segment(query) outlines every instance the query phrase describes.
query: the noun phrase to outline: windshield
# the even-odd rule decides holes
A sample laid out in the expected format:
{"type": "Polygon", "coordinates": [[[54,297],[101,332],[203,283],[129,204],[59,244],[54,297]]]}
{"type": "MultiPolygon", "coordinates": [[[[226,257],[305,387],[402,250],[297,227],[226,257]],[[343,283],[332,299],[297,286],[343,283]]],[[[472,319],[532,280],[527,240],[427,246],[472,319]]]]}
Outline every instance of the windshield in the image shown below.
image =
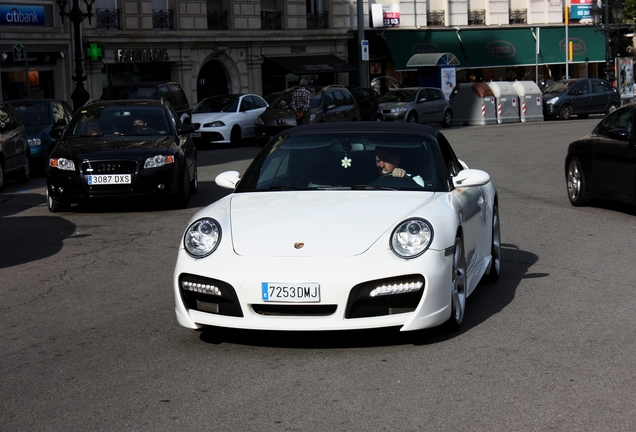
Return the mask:
{"type": "Polygon", "coordinates": [[[22,102],[11,102],[11,104],[25,125],[51,125],[51,112],[50,103],[46,102],[33,102],[26,101],[22,102]]]}
{"type": "Polygon", "coordinates": [[[562,93],[566,91],[574,85],[578,81],[574,80],[565,80],[563,81],[558,81],[544,89],[544,93],[562,93]]]}
{"type": "Polygon", "coordinates": [[[441,163],[437,144],[431,136],[411,134],[380,133],[376,132],[364,132],[316,133],[309,135],[301,135],[282,136],[262,152],[254,161],[237,187],[236,192],[284,190],[316,190],[331,189],[362,190],[377,189],[427,191],[440,191],[446,186],[442,177],[443,170],[438,169],[441,163]],[[390,161],[404,170],[407,174],[402,178],[395,177],[391,174],[382,174],[380,159],[390,161]]]}
{"type": "Polygon", "coordinates": [[[202,101],[193,109],[192,113],[228,112],[236,112],[238,109],[239,97],[235,95],[228,95],[224,96],[219,96],[211,97],[207,98],[202,101]]]}
{"type": "Polygon", "coordinates": [[[80,110],[74,117],[68,129],[66,137],[109,136],[152,135],[165,135],[172,134],[164,111],[162,107],[132,107],[115,107],[102,109],[80,110]]]}
{"type": "Polygon", "coordinates": [[[399,102],[404,102],[413,101],[417,90],[415,89],[401,89],[397,90],[391,90],[384,94],[378,99],[378,103],[399,102]]]}

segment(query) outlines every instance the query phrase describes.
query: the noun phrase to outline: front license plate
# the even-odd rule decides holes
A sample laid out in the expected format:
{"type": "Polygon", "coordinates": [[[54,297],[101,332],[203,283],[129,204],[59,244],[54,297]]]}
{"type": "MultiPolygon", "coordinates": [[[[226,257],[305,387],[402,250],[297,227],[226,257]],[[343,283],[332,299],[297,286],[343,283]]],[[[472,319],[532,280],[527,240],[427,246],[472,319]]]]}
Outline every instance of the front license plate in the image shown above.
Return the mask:
{"type": "Polygon", "coordinates": [[[190,133],[190,135],[192,138],[196,138],[201,137],[201,133],[195,132],[194,133],[190,133]]]}
{"type": "Polygon", "coordinates": [[[131,184],[131,175],[129,174],[118,175],[114,174],[110,175],[88,175],[87,177],[88,185],[94,186],[95,185],[102,185],[125,184],[131,184]]]}
{"type": "Polygon", "coordinates": [[[320,287],[318,283],[305,283],[301,284],[279,283],[272,283],[262,282],[262,297],[263,301],[292,302],[300,302],[304,303],[315,302],[320,302],[320,287]]]}

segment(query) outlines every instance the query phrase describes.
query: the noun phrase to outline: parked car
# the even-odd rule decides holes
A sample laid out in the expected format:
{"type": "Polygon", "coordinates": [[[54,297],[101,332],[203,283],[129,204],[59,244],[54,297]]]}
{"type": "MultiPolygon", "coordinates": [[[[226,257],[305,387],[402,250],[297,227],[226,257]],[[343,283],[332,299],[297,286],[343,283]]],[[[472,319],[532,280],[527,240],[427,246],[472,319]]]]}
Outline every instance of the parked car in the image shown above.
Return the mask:
{"type": "MultiPolygon", "coordinates": [[[[183,125],[171,104],[166,101],[146,100],[89,102],[76,113],[51,153],[46,171],[46,191],[48,208],[52,212],[68,210],[72,203],[129,197],[134,198],[150,197],[179,208],[186,208],[191,193],[197,193],[198,183],[196,149],[189,135],[195,129],[190,125],[183,125]]],[[[59,130],[55,130],[51,134],[59,134],[59,130]]]]}
{"type": "Polygon", "coordinates": [[[355,88],[351,88],[350,91],[356,101],[360,112],[361,121],[381,121],[382,117],[378,109],[379,109],[378,100],[374,91],[373,88],[367,87],[359,87],[355,88]]]}
{"type": "Polygon", "coordinates": [[[50,138],[49,134],[54,127],[65,127],[70,121],[73,115],[73,110],[66,101],[53,99],[24,99],[9,101],[20,117],[26,128],[28,144],[30,149],[31,168],[44,169],[48,161],[48,157],[52,149],[57,142],[50,138]]]}
{"type": "Polygon", "coordinates": [[[225,143],[238,144],[245,138],[252,138],[256,136],[256,130],[255,125],[257,116],[264,112],[268,105],[262,97],[255,94],[227,94],[209,97],[204,99],[196,105],[192,112],[192,121],[196,131],[192,136],[196,143],[207,144],[225,143]]]}
{"type": "Polygon", "coordinates": [[[103,90],[101,100],[130,100],[134,99],[153,100],[159,100],[163,99],[171,103],[178,114],[182,123],[188,124],[191,111],[187,96],[178,82],[158,81],[149,81],[145,82],[127,83],[114,85],[103,90]]]}
{"type": "Polygon", "coordinates": [[[624,106],[605,117],[594,129],[591,133],[573,142],[569,145],[565,161],[565,175],[569,201],[575,206],[582,206],[587,204],[593,199],[603,199],[626,202],[632,204],[636,204],[636,138],[634,132],[634,117],[636,113],[636,104],[632,103],[624,106]]]}
{"type": "Polygon", "coordinates": [[[546,118],[559,118],[563,120],[568,120],[574,115],[580,118],[586,118],[591,114],[609,114],[618,108],[621,102],[619,94],[613,86],[605,80],[594,78],[582,78],[557,81],[543,90],[543,113],[546,118]]]}
{"type": "MultiPolygon", "coordinates": [[[[329,86],[309,89],[312,93],[310,104],[310,123],[344,122],[361,120],[360,111],[354,96],[342,85],[330,85],[329,86]]],[[[256,119],[257,137],[263,140],[267,140],[271,137],[288,128],[298,126],[294,110],[291,109],[291,99],[296,87],[289,89],[256,119]]]]}
{"type": "Polygon", "coordinates": [[[469,168],[457,158],[446,138],[433,127],[414,124],[365,122],[304,125],[286,130],[262,149],[242,176],[235,170],[218,174],[216,184],[234,192],[199,211],[189,222],[179,248],[173,279],[178,323],[192,330],[206,326],[287,331],[346,330],[398,326],[403,332],[445,324],[448,329],[457,329],[463,321],[467,298],[482,280],[495,281],[501,272],[501,248],[497,191],[486,172],[469,168]],[[389,161],[402,170],[388,169],[389,161]]]}
{"type": "Polygon", "coordinates": [[[30,177],[30,150],[27,141],[26,129],[17,113],[9,103],[0,101],[0,189],[4,187],[5,178],[11,175],[15,175],[20,182],[27,182],[30,177]]]}
{"type": "Polygon", "coordinates": [[[402,121],[426,124],[439,123],[443,127],[451,127],[453,118],[453,112],[451,104],[445,97],[441,89],[430,87],[410,87],[390,90],[381,96],[378,100],[380,112],[384,121],[402,121]]]}

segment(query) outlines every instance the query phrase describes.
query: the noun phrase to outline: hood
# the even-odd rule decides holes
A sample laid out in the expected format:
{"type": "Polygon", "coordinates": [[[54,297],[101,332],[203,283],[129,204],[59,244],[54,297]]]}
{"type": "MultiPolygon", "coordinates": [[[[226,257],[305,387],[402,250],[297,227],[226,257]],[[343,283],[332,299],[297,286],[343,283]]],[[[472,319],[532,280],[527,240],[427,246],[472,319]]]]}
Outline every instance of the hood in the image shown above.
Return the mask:
{"type": "Polygon", "coordinates": [[[233,246],[237,254],[245,256],[275,257],[286,256],[304,256],[308,257],[331,256],[350,256],[362,254],[397,224],[436,194],[432,192],[341,191],[302,191],[304,192],[241,193],[232,195],[230,205],[233,246]],[[299,250],[293,246],[298,243],[305,244],[299,250]]]}
{"type": "Polygon", "coordinates": [[[378,105],[379,109],[390,109],[399,107],[403,107],[411,102],[386,102],[384,103],[379,103],[378,105]]]}
{"type": "Polygon", "coordinates": [[[229,115],[237,114],[233,112],[207,112],[205,113],[196,113],[191,115],[191,119],[192,123],[198,123],[203,124],[213,122],[211,121],[221,120],[229,115]]]}
{"type": "Polygon", "coordinates": [[[134,158],[139,155],[150,154],[153,150],[165,148],[169,148],[174,142],[174,138],[170,136],[157,139],[156,135],[145,139],[137,137],[131,140],[129,136],[118,139],[94,137],[68,138],[54,148],[55,156],[61,156],[71,154],[73,157],[81,159],[88,158],[116,158],[123,157],[134,158]]]}

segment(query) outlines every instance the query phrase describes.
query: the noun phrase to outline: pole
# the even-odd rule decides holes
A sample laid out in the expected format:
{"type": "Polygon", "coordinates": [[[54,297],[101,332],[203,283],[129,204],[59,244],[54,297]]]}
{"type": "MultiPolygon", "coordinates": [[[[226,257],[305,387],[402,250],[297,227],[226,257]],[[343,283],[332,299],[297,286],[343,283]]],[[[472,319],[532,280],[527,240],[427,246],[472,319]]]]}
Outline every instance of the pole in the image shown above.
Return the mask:
{"type": "Polygon", "coordinates": [[[609,9],[609,0],[605,0],[604,6],[605,8],[604,35],[605,33],[605,54],[606,58],[605,75],[606,80],[611,83],[611,73],[610,75],[611,67],[611,57],[609,45],[610,39],[609,9]]]}
{"type": "Polygon", "coordinates": [[[364,0],[357,0],[357,33],[359,57],[359,86],[363,87],[367,87],[367,79],[366,62],[362,60],[362,40],[364,40],[364,0]]]}

